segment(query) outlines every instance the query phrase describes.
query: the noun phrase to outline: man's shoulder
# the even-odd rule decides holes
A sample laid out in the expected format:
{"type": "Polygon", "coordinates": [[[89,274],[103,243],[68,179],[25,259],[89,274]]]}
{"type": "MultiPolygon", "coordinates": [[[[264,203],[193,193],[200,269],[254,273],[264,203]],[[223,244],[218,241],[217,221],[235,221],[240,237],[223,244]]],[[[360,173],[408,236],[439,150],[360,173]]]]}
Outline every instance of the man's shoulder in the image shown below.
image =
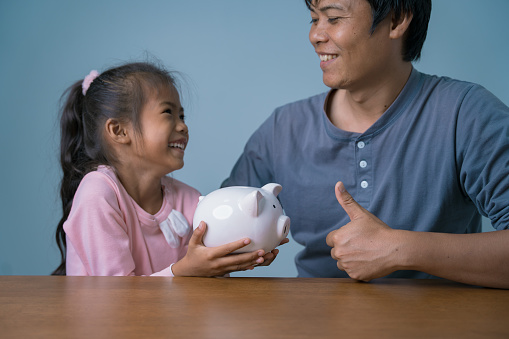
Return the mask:
{"type": "Polygon", "coordinates": [[[462,111],[474,108],[474,114],[482,107],[485,107],[484,111],[491,111],[494,109],[506,112],[508,111],[507,106],[489,90],[480,84],[468,81],[456,79],[446,76],[442,76],[423,74],[423,85],[421,93],[429,103],[438,102],[442,105],[451,105],[461,107],[462,111]]]}
{"type": "Polygon", "coordinates": [[[290,119],[294,120],[296,118],[300,115],[304,115],[307,116],[315,114],[320,114],[323,110],[326,97],[329,92],[324,92],[309,97],[288,103],[278,107],[274,110],[274,115],[277,120],[284,119],[290,119]]]}
{"type": "Polygon", "coordinates": [[[458,93],[456,94],[471,92],[472,90],[477,91],[485,91],[484,87],[478,84],[471,82],[463,80],[452,78],[448,76],[431,75],[429,74],[421,73],[422,78],[424,87],[432,90],[436,94],[440,96],[449,96],[453,93],[458,93]]]}
{"type": "Polygon", "coordinates": [[[292,102],[290,102],[278,107],[276,110],[283,110],[294,109],[304,107],[308,108],[311,107],[316,107],[323,108],[323,105],[328,92],[321,92],[323,93],[316,94],[306,98],[297,100],[292,102]]]}

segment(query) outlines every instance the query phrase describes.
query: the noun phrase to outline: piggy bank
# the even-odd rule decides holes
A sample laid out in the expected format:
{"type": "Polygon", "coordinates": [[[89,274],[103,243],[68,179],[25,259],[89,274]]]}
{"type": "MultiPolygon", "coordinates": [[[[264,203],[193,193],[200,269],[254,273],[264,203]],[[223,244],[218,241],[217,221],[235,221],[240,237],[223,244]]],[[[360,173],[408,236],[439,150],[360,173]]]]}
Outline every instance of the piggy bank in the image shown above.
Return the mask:
{"type": "Polygon", "coordinates": [[[207,229],[203,239],[204,245],[208,247],[215,247],[247,237],[252,240],[250,244],[234,252],[239,253],[262,249],[267,253],[274,249],[288,234],[290,227],[290,219],[285,215],[277,197],[282,189],[281,184],[269,183],[260,188],[237,186],[222,188],[212,192],[205,196],[201,196],[193,218],[193,229],[196,229],[201,221],[207,222],[207,229]]]}

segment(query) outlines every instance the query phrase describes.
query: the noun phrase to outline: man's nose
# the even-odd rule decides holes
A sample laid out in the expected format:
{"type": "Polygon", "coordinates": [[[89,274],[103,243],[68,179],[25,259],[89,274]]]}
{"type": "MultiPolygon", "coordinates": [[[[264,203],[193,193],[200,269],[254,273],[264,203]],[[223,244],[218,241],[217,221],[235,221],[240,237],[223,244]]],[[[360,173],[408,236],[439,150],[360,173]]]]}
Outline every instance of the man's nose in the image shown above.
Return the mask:
{"type": "Polygon", "coordinates": [[[317,23],[311,27],[309,35],[309,39],[311,43],[315,46],[318,44],[328,41],[329,37],[326,29],[323,24],[317,23]]]}

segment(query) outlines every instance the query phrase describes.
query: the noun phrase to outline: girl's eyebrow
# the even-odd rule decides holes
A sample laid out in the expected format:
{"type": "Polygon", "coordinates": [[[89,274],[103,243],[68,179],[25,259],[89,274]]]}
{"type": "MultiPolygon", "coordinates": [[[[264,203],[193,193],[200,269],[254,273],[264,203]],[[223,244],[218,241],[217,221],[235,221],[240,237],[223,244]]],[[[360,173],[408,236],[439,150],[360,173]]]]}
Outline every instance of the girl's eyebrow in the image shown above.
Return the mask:
{"type": "Polygon", "coordinates": [[[170,106],[175,109],[179,108],[179,110],[180,112],[184,112],[184,108],[182,107],[177,106],[176,104],[170,101],[165,101],[161,104],[170,106]]]}

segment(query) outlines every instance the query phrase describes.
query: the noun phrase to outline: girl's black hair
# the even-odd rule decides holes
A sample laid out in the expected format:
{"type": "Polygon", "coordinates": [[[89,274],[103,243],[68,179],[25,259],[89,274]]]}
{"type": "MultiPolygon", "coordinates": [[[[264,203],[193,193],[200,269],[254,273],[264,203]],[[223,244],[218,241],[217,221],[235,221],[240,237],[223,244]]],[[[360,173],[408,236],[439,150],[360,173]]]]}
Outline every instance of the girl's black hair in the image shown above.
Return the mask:
{"type": "Polygon", "coordinates": [[[61,256],[61,262],[51,275],[66,275],[66,237],[63,226],[70,213],[75,193],[81,181],[86,174],[96,169],[100,165],[108,165],[113,166],[116,162],[116,156],[107,146],[103,138],[104,127],[106,122],[110,118],[132,123],[136,132],[141,135],[139,124],[139,114],[146,102],[148,91],[154,92],[163,85],[168,85],[178,89],[175,76],[160,66],[146,62],[136,62],[109,69],[98,76],[90,85],[85,95],[83,95],[82,80],[76,82],[65,91],[61,99],[62,105],[60,111],[60,161],[63,174],[60,186],[60,192],[63,214],[57,226],[55,237],[61,256]]]}
{"type": "MultiPolygon", "coordinates": [[[[420,58],[423,45],[427,35],[428,25],[430,19],[432,4],[431,0],[365,0],[370,4],[373,18],[371,32],[374,32],[378,24],[382,21],[393,11],[397,20],[402,14],[410,12],[414,14],[403,42],[403,49],[402,54],[403,60],[408,62],[417,60],[420,58]]],[[[312,10],[320,0],[305,0],[305,3],[309,10],[312,10]]]]}

